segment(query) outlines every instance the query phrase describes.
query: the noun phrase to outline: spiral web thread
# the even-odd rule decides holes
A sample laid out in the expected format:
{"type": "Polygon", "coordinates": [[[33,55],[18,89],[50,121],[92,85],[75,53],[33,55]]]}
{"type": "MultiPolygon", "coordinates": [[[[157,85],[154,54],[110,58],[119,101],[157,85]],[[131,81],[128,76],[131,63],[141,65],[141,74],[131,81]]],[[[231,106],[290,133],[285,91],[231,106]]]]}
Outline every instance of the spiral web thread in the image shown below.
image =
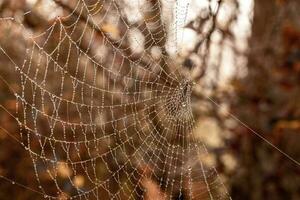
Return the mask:
{"type": "Polygon", "coordinates": [[[19,86],[14,92],[16,100],[16,113],[9,112],[19,126],[19,133],[13,136],[30,156],[37,186],[34,190],[47,199],[152,199],[231,199],[215,169],[204,162],[207,152],[205,146],[195,139],[193,132],[194,122],[191,106],[191,92],[193,85],[189,78],[179,73],[178,66],[167,53],[168,49],[176,48],[176,54],[180,50],[177,46],[180,39],[179,28],[184,26],[186,17],[177,17],[183,13],[187,15],[188,9],[178,6],[177,2],[169,0],[161,1],[118,1],[114,0],[94,1],[70,1],[74,4],[68,6],[62,1],[56,0],[55,4],[64,8],[63,14],[54,18],[49,26],[43,30],[39,30],[31,34],[26,26],[14,17],[0,20],[1,25],[23,31],[26,49],[21,50],[22,62],[15,60],[5,46],[1,46],[1,51],[10,61],[14,67],[19,86]],[[149,15],[153,13],[166,13],[165,19],[174,18],[169,29],[161,22],[162,16],[149,15]],[[157,185],[159,197],[150,197],[149,184],[157,185]],[[149,40],[141,40],[139,36],[133,33],[138,30],[148,31],[145,35],[149,40]],[[161,56],[155,56],[153,45],[161,52],[161,56]],[[134,41],[136,49],[131,48],[129,38],[134,41]],[[155,28],[163,31],[154,32],[155,28]],[[144,13],[149,13],[148,19],[144,13]],[[144,43],[151,40],[150,44],[144,43]]]}

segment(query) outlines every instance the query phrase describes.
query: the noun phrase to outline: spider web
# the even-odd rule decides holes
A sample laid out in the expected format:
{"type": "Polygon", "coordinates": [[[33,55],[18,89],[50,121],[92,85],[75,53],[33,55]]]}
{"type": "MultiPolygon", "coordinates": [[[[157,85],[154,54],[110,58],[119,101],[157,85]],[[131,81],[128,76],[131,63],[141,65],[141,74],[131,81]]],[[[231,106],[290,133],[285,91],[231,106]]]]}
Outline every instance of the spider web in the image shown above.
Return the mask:
{"type": "MultiPolygon", "coordinates": [[[[34,191],[40,193],[45,199],[168,199],[231,199],[215,168],[204,163],[208,153],[204,145],[196,139],[193,132],[195,121],[192,111],[191,98],[193,85],[191,77],[180,72],[178,64],[171,55],[173,50],[175,57],[180,50],[178,43],[183,35],[181,28],[185,26],[189,2],[182,8],[177,2],[169,0],[161,1],[156,0],[146,1],[118,1],[112,0],[94,1],[72,0],[70,5],[62,1],[56,0],[50,5],[61,7],[63,11],[57,9],[56,15],[43,30],[31,30],[16,18],[3,18],[0,23],[4,26],[24,32],[23,40],[26,48],[20,50],[21,61],[14,59],[12,53],[1,45],[1,50],[14,66],[19,87],[13,89],[16,100],[16,113],[9,112],[19,126],[18,134],[13,135],[14,139],[20,143],[31,159],[37,187],[34,191]],[[151,197],[153,190],[159,191],[159,196],[151,197]],[[167,27],[163,20],[169,21],[171,25],[167,27]]],[[[221,3],[206,1],[207,5],[221,3]]],[[[216,10],[210,9],[211,15],[215,14],[216,10]]]]}

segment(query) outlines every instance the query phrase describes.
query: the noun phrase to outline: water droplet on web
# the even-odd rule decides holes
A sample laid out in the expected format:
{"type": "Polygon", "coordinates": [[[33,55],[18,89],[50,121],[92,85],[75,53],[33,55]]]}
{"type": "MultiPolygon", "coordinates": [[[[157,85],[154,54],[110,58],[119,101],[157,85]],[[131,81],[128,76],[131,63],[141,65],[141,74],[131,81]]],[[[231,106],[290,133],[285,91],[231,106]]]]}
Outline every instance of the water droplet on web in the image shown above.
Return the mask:
{"type": "Polygon", "coordinates": [[[14,185],[15,183],[13,180],[12,184],[14,185]]]}

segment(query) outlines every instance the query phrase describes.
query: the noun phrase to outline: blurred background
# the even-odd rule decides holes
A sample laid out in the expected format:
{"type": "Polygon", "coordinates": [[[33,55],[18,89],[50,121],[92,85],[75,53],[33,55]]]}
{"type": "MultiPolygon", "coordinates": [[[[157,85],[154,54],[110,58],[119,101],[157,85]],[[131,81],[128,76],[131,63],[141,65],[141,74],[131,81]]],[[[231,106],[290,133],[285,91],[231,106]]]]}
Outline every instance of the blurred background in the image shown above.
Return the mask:
{"type": "Polygon", "coordinates": [[[268,141],[294,159],[300,161],[300,33],[300,0],[198,0],[182,1],[163,0],[0,0],[0,199],[67,199],[71,197],[75,199],[190,199],[252,199],[300,199],[300,166],[271,146],[268,141]],[[178,88],[186,79],[196,83],[193,87],[187,84],[183,93],[178,88]],[[204,144],[186,154],[186,142],[190,144],[204,144]],[[166,119],[159,114],[159,110],[172,116],[166,119]],[[98,183],[104,181],[104,185],[90,192],[98,183]],[[169,179],[176,181],[180,186],[168,184],[169,179]],[[168,145],[175,146],[175,150],[169,151],[168,145]],[[266,141],[257,136],[255,132],[264,137],[266,141]],[[184,104],[183,108],[177,108],[178,104],[184,104]],[[153,143],[152,139],[158,137],[158,141],[153,143]],[[164,163],[171,163],[169,169],[164,163]],[[101,159],[93,160],[101,154],[101,159]],[[167,103],[161,102],[166,97],[167,103]]]}

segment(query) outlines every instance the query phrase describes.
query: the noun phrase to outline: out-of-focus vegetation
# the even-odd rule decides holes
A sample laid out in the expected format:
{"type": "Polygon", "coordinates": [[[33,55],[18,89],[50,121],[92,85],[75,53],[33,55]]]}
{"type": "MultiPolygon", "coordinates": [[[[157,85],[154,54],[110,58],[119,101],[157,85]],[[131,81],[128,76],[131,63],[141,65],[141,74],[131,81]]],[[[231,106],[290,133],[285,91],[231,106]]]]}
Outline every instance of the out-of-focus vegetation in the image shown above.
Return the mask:
{"type": "MultiPolygon", "coordinates": [[[[35,1],[21,0],[0,0],[0,76],[0,127],[0,174],[28,188],[0,178],[0,199],[43,199],[44,193],[64,199],[77,194],[79,190],[86,191],[94,185],[86,174],[96,173],[100,181],[109,178],[106,188],[99,188],[96,193],[103,199],[109,199],[126,183],[127,187],[121,191],[120,199],[170,199],[210,199],[202,174],[203,170],[196,158],[198,154],[194,151],[167,170],[160,170],[176,156],[175,152],[163,154],[157,153],[157,147],[168,153],[168,147],[151,144],[147,151],[139,151],[140,160],[151,160],[151,155],[158,157],[156,164],[140,163],[138,156],[134,158],[135,147],[144,143],[139,134],[142,127],[148,127],[143,132],[159,137],[165,132],[166,123],[158,115],[160,108],[150,104],[102,109],[100,118],[96,110],[74,106],[62,102],[58,113],[55,112],[52,94],[72,102],[97,106],[123,104],[124,97],[91,90],[85,85],[74,89],[74,80],[67,75],[61,90],[62,73],[55,68],[62,65],[69,75],[77,78],[89,85],[120,91],[151,91],[150,96],[170,92],[156,84],[167,85],[173,93],[177,87],[167,75],[179,73],[192,79],[197,83],[191,97],[193,113],[199,125],[194,134],[198,138],[198,131],[202,133],[201,140],[207,145],[209,156],[198,159],[205,163],[206,172],[211,175],[213,197],[227,198],[219,182],[223,182],[232,199],[300,199],[300,167],[260,138],[251,130],[232,118],[231,113],[273,144],[296,160],[300,160],[299,132],[300,128],[300,6],[299,0],[255,0],[248,47],[235,39],[239,14],[239,1],[233,0],[216,1],[215,10],[203,9],[185,26],[197,35],[192,47],[178,56],[171,55],[172,34],[170,26],[173,16],[169,9],[160,9],[161,0],[149,0],[144,2],[145,10],[140,18],[132,19],[130,1],[124,0],[110,6],[112,1],[92,0],[87,1],[59,0],[39,0],[35,1]],[[90,146],[78,145],[66,150],[55,143],[29,135],[30,128],[51,138],[72,141],[95,139],[91,130],[65,130],[63,125],[54,128],[54,134],[49,126],[51,116],[62,121],[77,123],[90,123],[94,117],[99,124],[107,122],[107,126],[98,129],[107,135],[117,133],[113,138],[100,140],[90,146]],[[50,163],[29,153],[28,148],[47,158],[71,161],[89,159],[93,156],[106,153],[121,145],[129,137],[133,142],[124,146],[127,154],[120,150],[110,154],[97,162],[78,166],[50,163]],[[226,86],[219,82],[226,49],[230,47],[234,59],[230,61],[235,70],[226,86]],[[37,126],[32,119],[35,114],[29,105],[24,105],[14,96],[14,92],[20,94],[25,93],[23,97],[50,117],[38,117],[37,126]],[[191,169],[193,180],[182,172],[169,175],[166,171],[177,171],[185,162],[194,164],[191,169]],[[146,84],[124,82],[117,75],[141,78],[155,84],[150,86],[146,84]],[[50,93],[34,95],[36,89],[20,72],[22,71],[50,93]],[[193,181],[191,189],[182,191],[179,185],[171,186],[167,184],[169,178],[176,180],[185,177],[182,188],[188,188],[193,181]],[[124,123],[109,122],[128,115],[134,112],[139,113],[124,123]],[[129,34],[133,34],[143,42],[136,44],[129,34]],[[150,74],[136,68],[151,69],[154,73],[150,74]],[[230,6],[225,20],[223,7],[230,6]],[[32,42],[41,45],[41,49],[33,48],[32,42]],[[213,170],[209,170],[211,165],[216,167],[219,177],[213,170]],[[207,99],[207,94],[211,97],[220,107],[207,99]],[[95,62],[107,69],[96,69],[95,62]],[[44,33],[35,38],[28,37],[32,34],[44,33]],[[125,127],[127,131],[126,139],[121,133],[125,127]],[[119,177],[109,177],[118,170],[119,177]],[[125,125],[139,121],[135,127],[125,125]],[[240,58],[248,63],[241,67],[240,58]],[[94,6],[85,8],[81,2],[94,6]],[[128,23],[133,31],[128,34],[128,23]],[[62,191],[57,189],[57,185],[61,185],[62,191]],[[51,177],[51,173],[56,174],[55,178],[51,177]],[[165,72],[158,72],[162,67],[165,72]],[[128,178],[128,173],[135,177],[128,178]],[[56,159],[54,155],[62,156],[56,159]],[[150,109],[144,111],[145,106],[150,109]]],[[[169,144],[178,145],[178,149],[186,149],[182,141],[197,142],[183,134],[191,130],[187,119],[181,130],[175,130],[179,137],[167,133],[162,139],[170,140],[169,144]]],[[[142,97],[138,95],[129,97],[128,103],[142,97]]],[[[95,199],[95,195],[77,197],[83,199],[95,199]]]]}
{"type": "MultiPolygon", "coordinates": [[[[241,79],[235,79],[232,83],[235,91],[230,101],[232,113],[255,130],[263,135],[266,139],[298,161],[300,157],[300,149],[298,144],[300,127],[300,108],[299,103],[300,95],[300,26],[299,1],[273,1],[259,0],[255,2],[254,13],[254,17],[252,25],[252,35],[249,41],[248,65],[247,63],[248,75],[241,79]]],[[[253,137],[253,133],[241,126],[238,126],[233,129],[233,134],[234,138],[230,141],[230,145],[234,154],[238,160],[238,168],[231,176],[232,197],[238,199],[300,199],[300,172],[299,167],[258,137],[253,137]]]]}

